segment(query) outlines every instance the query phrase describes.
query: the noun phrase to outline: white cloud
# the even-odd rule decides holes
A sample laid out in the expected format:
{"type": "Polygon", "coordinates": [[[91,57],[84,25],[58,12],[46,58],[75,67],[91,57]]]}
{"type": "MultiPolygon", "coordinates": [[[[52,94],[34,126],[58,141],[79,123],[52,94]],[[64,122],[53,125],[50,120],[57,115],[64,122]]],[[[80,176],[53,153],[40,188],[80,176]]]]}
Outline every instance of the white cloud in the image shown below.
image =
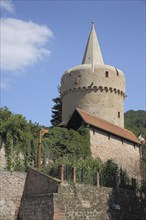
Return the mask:
{"type": "Polygon", "coordinates": [[[10,78],[8,79],[9,78],[4,78],[4,79],[0,81],[0,89],[5,90],[10,90],[12,85],[14,82],[15,81],[10,78]]]}
{"type": "Polygon", "coordinates": [[[4,9],[9,12],[14,13],[14,7],[12,3],[12,1],[8,0],[0,0],[0,7],[4,9]]]}
{"type": "Polygon", "coordinates": [[[45,56],[50,54],[50,51],[46,48],[45,44],[51,37],[52,39],[53,34],[48,28],[47,26],[39,25],[30,21],[28,22],[25,21],[12,18],[2,18],[1,21],[1,68],[4,70],[14,71],[21,70],[24,68],[33,64],[45,56]]]}

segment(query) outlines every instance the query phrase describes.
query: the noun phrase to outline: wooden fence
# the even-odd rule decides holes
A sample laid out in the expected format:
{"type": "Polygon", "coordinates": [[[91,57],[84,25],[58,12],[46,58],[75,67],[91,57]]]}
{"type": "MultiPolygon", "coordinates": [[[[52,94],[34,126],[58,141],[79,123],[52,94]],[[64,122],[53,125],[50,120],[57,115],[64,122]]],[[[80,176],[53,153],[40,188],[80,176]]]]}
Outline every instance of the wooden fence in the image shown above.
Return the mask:
{"type": "Polygon", "coordinates": [[[93,174],[90,174],[88,171],[84,172],[84,169],[76,169],[76,167],[71,167],[60,165],[55,173],[55,175],[53,172],[49,174],[60,179],[62,182],[67,181],[75,183],[80,183],[91,184],[97,186],[98,188],[102,186],[108,187],[119,188],[126,188],[134,190],[136,190],[137,184],[137,182],[135,178],[131,178],[127,183],[120,175],[121,174],[111,175],[106,175],[101,172],[97,172],[93,174]]]}

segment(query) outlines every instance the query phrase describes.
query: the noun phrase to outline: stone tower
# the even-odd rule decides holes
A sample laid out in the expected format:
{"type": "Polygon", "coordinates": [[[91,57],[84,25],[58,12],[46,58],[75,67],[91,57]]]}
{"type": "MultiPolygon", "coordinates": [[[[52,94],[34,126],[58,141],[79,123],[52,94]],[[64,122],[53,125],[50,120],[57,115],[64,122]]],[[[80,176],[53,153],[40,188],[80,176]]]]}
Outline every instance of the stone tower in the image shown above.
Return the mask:
{"type": "Polygon", "coordinates": [[[101,118],[109,122],[124,128],[124,110],[125,88],[125,78],[123,73],[118,69],[112,66],[106,65],[104,63],[99,45],[94,26],[94,24],[92,21],[92,26],[83,58],[82,64],[78,66],[72,68],[66,71],[62,77],[61,82],[62,109],[62,122],[68,121],[76,107],[83,110],[91,115],[101,118]]]}

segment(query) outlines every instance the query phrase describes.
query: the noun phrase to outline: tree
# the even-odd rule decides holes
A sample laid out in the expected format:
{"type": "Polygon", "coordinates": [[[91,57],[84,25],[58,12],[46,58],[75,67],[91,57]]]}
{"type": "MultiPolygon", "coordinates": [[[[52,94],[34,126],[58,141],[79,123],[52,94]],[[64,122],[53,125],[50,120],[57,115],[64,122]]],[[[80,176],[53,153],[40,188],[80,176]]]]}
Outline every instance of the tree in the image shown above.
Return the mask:
{"type": "Polygon", "coordinates": [[[146,111],[142,110],[134,111],[135,110],[130,110],[125,113],[125,127],[129,130],[130,130],[137,136],[142,135],[143,138],[146,138],[146,111]]]}
{"type": "Polygon", "coordinates": [[[52,99],[52,100],[55,104],[52,108],[52,113],[53,113],[51,117],[53,118],[50,120],[50,121],[53,126],[55,126],[59,125],[62,121],[62,108],[61,95],[60,86],[58,86],[58,88],[59,96],[55,98],[52,99]]]}
{"type": "Polygon", "coordinates": [[[50,128],[48,133],[44,135],[44,137],[42,143],[42,156],[45,155],[46,157],[50,157],[53,161],[59,160],[64,158],[69,158],[70,161],[79,159],[84,158],[88,156],[91,156],[90,145],[89,131],[88,128],[79,128],[77,132],[71,129],[69,130],[65,128],[55,127],[52,128],[50,128]]]}

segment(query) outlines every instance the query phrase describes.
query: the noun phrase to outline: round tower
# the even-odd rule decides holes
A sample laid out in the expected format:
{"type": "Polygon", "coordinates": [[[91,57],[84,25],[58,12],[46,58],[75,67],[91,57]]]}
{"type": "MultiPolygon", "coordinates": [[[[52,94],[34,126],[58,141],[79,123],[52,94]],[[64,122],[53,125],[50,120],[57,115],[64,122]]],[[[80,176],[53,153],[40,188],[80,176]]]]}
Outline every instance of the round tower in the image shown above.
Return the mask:
{"type": "Polygon", "coordinates": [[[125,88],[125,78],[123,73],[118,69],[114,67],[104,64],[98,41],[94,27],[94,23],[92,23],[92,26],[85,51],[83,59],[82,64],[66,71],[62,77],[61,82],[62,109],[62,121],[68,121],[73,112],[74,112],[75,108],[79,108],[90,114],[94,116],[99,117],[109,122],[117,125],[124,128],[124,110],[125,88]]]}

